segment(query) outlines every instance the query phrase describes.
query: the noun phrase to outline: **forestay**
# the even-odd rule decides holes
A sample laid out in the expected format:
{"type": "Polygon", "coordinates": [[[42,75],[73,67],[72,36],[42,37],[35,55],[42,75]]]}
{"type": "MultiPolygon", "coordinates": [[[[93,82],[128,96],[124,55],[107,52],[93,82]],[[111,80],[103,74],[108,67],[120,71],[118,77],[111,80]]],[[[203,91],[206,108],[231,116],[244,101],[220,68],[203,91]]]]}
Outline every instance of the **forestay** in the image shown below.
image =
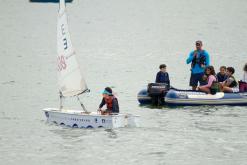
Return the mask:
{"type": "Polygon", "coordinates": [[[76,57],[74,49],[72,45],[68,28],[67,17],[64,0],[60,0],[60,5],[58,17],[57,28],[57,55],[58,75],[58,79],[59,89],[63,96],[74,96],[79,94],[87,90],[87,86],[83,77],[79,66],[76,57]]]}

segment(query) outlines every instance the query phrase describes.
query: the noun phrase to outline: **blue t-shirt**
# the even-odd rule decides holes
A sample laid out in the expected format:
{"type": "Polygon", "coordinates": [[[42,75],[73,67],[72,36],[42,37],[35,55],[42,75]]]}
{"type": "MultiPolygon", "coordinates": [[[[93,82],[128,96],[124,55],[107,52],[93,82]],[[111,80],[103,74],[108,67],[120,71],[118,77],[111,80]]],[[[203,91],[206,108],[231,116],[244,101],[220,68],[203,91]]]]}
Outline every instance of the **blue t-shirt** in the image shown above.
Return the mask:
{"type": "Polygon", "coordinates": [[[216,74],[218,82],[222,82],[226,80],[228,78],[226,74],[225,75],[221,75],[220,73],[221,72],[217,73],[217,76],[216,74]]]}
{"type": "MultiPolygon", "coordinates": [[[[203,50],[204,51],[197,51],[197,55],[199,59],[202,54],[205,56],[205,65],[208,66],[209,66],[210,60],[209,55],[207,51],[203,50]]],[[[197,62],[194,67],[193,67],[191,71],[192,71],[192,74],[201,73],[203,73],[205,68],[202,68],[197,62]]],[[[191,51],[186,61],[187,64],[191,63],[194,57],[194,52],[196,51],[192,51],[192,53],[191,51]]]]}

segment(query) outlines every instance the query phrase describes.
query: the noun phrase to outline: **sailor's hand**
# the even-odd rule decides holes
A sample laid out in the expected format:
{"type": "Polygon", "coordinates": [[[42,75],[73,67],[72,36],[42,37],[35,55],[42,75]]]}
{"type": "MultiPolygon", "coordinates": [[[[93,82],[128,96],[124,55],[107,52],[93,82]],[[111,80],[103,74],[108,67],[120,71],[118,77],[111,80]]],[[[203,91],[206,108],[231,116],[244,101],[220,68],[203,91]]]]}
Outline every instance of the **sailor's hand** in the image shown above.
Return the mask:
{"type": "Polygon", "coordinates": [[[97,113],[99,114],[103,113],[102,112],[101,108],[98,108],[97,113]]]}

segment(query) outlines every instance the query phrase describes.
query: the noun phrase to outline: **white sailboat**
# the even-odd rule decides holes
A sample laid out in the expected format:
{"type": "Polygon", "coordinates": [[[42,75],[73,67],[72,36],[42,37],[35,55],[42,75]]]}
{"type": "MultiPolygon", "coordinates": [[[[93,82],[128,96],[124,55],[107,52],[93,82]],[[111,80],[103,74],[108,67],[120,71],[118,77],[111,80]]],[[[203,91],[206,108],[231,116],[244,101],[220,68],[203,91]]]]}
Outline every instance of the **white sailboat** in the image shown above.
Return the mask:
{"type": "Polygon", "coordinates": [[[138,116],[127,114],[122,114],[102,115],[95,112],[88,112],[80,101],[78,96],[85,93],[89,91],[87,87],[86,83],[83,77],[77,60],[76,55],[71,42],[70,35],[68,29],[67,17],[65,5],[65,0],[60,0],[57,27],[57,53],[58,75],[58,80],[60,95],[60,108],[47,108],[43,109],[48,122],[55,123],[59,125],[64,125],[72,127],[87,128],[97,128],[101,127],[108,128],[115,128],[129,126],[138,126],[138,116]],[[65,97],[77,97],[79,102],[81,103],[82,109],[80,110],[76,110],[64,109],[62,100],[67,98],[65,97]]]}

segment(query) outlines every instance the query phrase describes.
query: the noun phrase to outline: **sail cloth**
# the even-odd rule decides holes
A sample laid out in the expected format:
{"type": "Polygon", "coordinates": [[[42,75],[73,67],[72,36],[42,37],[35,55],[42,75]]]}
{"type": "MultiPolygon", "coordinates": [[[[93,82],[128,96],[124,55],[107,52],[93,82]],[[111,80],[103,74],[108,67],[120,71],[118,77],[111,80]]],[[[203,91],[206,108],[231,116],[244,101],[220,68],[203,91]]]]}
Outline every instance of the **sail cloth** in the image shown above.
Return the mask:
{"type": "Polygon", "coordinates": [[[68,29],[67,17],[65,7],[65,2],[64,0],[60,0],[60,4],[58,17],[57,28],[57,54],[58,76],[58,81],[59,89],[63,96],[74,96],[79,94],[87,90],[87,86],[81,72],[76,56],[74,49],[71,42],[70,35],[68,29]]]}

